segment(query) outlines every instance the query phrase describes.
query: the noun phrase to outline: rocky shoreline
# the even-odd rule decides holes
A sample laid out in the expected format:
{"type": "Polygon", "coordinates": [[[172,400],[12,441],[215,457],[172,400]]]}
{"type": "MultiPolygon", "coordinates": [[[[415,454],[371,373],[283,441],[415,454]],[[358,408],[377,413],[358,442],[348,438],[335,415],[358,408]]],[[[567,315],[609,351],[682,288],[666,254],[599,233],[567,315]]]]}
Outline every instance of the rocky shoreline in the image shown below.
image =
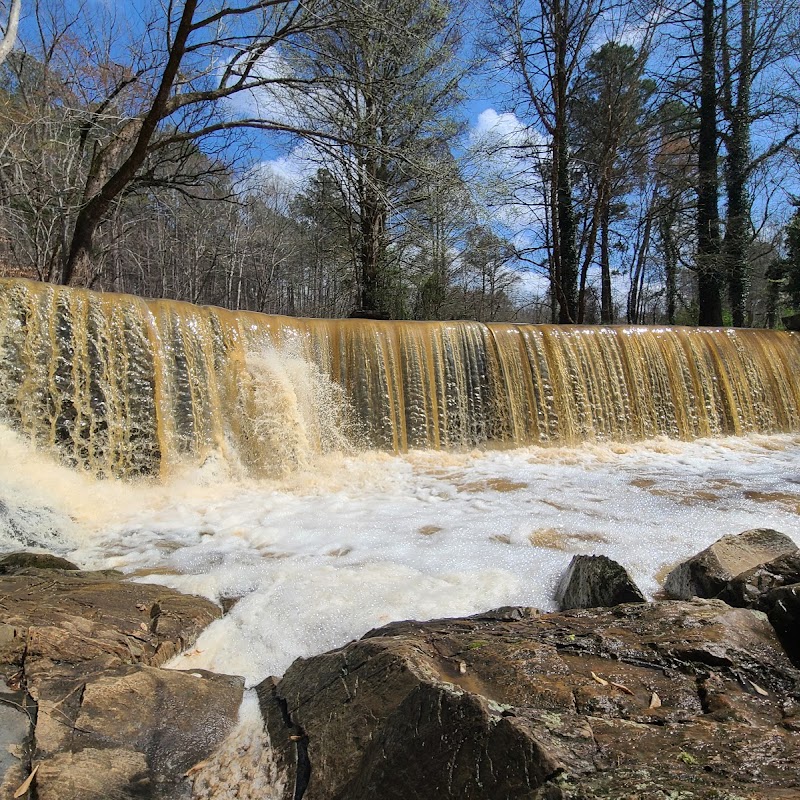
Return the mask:
{"type": "MultiPolygon", "coordinates": [[[[443,799],[462,800],[756,800],[800,798],[800,551],[786,535],[760,529],[724,538],[674,569],[665,582],[665,598],[647,603],[621,566],[603,557],[576,556],[558,590],[559,613],[509,607],[462,619],[395,622],[327,654],[297,660],[281,679],[269,678],[256,688],[270,748],[270,779],[234,771],[223,794],[291,800],[443,799]]],[[[204,627],[223,613],[215,604],[159,586],[126,582],[115,572],[83,572],[55,556],[15,554],[0,560],[0,798],[70,799],[215,797],[206,774],[236,725],[244,688],[241,677],[162,669],[168,658],[191,646],[204,627]]]]}

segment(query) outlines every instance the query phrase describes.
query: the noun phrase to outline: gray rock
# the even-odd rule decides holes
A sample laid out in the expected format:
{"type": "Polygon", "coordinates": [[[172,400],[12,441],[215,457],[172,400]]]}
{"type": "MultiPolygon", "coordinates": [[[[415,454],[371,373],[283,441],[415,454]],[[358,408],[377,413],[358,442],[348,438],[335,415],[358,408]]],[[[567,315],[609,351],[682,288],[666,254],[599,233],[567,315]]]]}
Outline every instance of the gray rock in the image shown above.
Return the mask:
{"type": "Polygon", "coordinates": [[[49,569],[78,570],[78,566],[64,558],[46,553],[23,552],[12,553],[0,558],[0,575],[13,574],[24,569],[33,568],[45,570],[49,569]]]}
{"type": "Polygon", "coordinates": [[[573,557],[555,592],[555,599],[560,609],[608,607],[626,603],[646,602],[644,596],[622,565],[605,556],[579,555],[573,557]]]}
{"type": "Polygon", "coordinates": [[[785,554],[771,561],[761,564],[734,577],[717,596],[732,606],[754,608],[768,613],[774,604],[773,591],[783,586],[800,583],[800,550],[785,554]]]}
{"type": "Polygon", "coordinates": [[[243,679],[196,670],[188,673],[157,668],[193,643],[201,631],[222,613],[216,605],[202,598],[184,595],[162,586],[125,582],[104,573],[25,567],[15,574],[0,576],[0,675],[24,689],[35,703],[34,749],[22,763],[24,774],[31,763],[39,767],[32,790],[39,800],[106,800],[110,798],[181,800],[190,798],[191,782],[182,778],[197,762],[207,759],[235,725],[243,692],[243,679]]]}
{"type": "Polygon", "coordinates": [[[664,584],[665,595],[674,599],[688,599],[692,597],[716,597],[732,579],[744,572],[787,553],[797,552],[798,548],[791,538],[780,532],[770,529],[753,529],[737,535],[726,535],[707,548],[676,567],[668,575],[664,584]]]}

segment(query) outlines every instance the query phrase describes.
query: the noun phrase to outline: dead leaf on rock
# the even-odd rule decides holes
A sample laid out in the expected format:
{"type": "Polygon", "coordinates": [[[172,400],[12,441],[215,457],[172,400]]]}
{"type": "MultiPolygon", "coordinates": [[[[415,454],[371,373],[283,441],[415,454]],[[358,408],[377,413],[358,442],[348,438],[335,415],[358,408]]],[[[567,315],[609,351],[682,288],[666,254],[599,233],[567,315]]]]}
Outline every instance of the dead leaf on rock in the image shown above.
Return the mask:
{"type": "Polygon", "coordinates": [[[662,702],[660,698],[657,693],[653,692],[651,696],[649,707],[650,709],[659,708],[662,706],[662,702]]]}
{"type": "Polygon", "coordinates": [[[18,787],[13,796],[13,798],[21,798],[27,793],[31,786],[39,767],[38,763],[33,769],[25,781],[18,787]]]}
{"type": "Polygon", "coordinates": [[[628,695],[634,695],[634,693],[631,689],[624,685],[611,681],[610,685],[628,695]]]}
{"type": "Polygon", "coordinates": [[[597,675],[592,670],[591,675],[591,676],[595,681],[601,685],[606,686],[610,685],[608,681],[602,678],[597,675]]]}
{"type": "Polygon", "coordinates": [[[758,694],[765,697],[769,697],[769,692],[764,689],[753,681],[750,682],[753,688],[758,694]]]}

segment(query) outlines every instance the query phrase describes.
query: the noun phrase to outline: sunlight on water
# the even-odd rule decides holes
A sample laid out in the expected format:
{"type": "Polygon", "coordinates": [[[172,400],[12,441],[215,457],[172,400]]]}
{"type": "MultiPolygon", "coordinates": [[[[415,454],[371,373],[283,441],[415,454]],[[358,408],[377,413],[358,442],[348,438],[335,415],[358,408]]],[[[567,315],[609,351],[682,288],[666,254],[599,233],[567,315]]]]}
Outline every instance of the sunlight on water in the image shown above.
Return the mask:
{"type": "Polygon", "coordinates": [[[64,554],[89,568],[116,567],[142,581],[157,582],[214,599],[240,598],[228,615],[211,626],[176,665],[245,675],[251,685],[269,674],[281,674],[294,658],[325,651],[390,620],[470,614],[509,603],[551,608],[553,586],[574,553],[603,553],[624,563],[647,594],[658,590],[657,573],[723,535],[755,527],[775,527],[800,541],[800,438],[790,435],[711,439],[688,443],[659,439],[637,444],[587,444],[573,448],[526,448],[488,453],[415,451],[403,457],[377,453],[319,455],[311,465],[279,478],[243,479],[217,458],[181,471],[165,484],[101,481],[59,465],[6,428],[0,429],[0,549],[37,546],[64,554]]]}

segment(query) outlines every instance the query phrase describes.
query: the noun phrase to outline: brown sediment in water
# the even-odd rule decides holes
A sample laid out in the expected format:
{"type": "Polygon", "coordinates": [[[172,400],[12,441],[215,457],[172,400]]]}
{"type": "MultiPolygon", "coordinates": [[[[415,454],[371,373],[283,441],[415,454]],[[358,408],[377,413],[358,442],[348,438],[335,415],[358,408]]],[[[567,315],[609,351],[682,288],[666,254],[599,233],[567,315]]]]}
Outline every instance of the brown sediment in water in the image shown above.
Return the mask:
{"type": "Polygon", "coordinates": [[[532,531],[528,538],[532,546],[562,551],[569,551],[584,544],[600,544],[609,542],[608,537],[600,533],[567,533],[556,528],[545,528],[532,531]]]}
{"type": "Polygon", "coordinates": [[[528,487],[527,483],[501,478],[490,478],[465,484],[457,485],[457,491],[469,493],[480,493],[488,490],[503,493],[508,493],[518,491],[528,487]]]}
{"type": "Polygon", "coordinates": [[[198,462],[217,452],[256,472],[313,462],[313,454],[347,441],[356,428],[369,446],[402,452],[410,448],[468,448],[550,443],[572,444],[589,439],[624,442],[663,436],[684,440],[714,435],[787,432],[800,430],[800,384],[791,377],[800,373],[800,337],[792,333],[757,330],[622,326],[607,327],[356,320],[296,319],[100,293],[17,280],[0,280],[0,407],[5,418],[42,446],[56,448],[66,460],[98,474],[131,475],[164,473],[183,460],[198,462]],[[298,385],[298,372],[281,373],[270,353],[306,364],[308,384],[298,385]],[[303,409],[310,394],[318,398],[312,414],[303,409]]]}
{"type": "Polygon", "coordinates": [[[774,504],[791,513],[800,515],[800,494],[775,491],[763,491],[747,490],[743,492],[744,498],[759,503],[774,504]]]}

